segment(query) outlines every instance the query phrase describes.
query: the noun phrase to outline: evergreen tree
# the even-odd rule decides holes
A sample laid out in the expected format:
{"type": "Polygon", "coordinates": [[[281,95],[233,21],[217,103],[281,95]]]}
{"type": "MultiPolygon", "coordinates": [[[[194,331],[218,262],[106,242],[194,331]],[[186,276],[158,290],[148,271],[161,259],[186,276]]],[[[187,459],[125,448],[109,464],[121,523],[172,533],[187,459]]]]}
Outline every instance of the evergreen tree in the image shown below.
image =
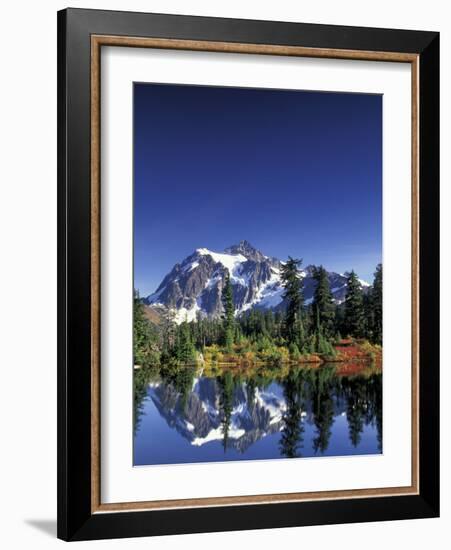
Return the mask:
{"type": "Polygon", "coordinates": [[[186,367],[178,368],[175,371],[171,381],[173,385],[175,390],[180,393],[180,405],[183,411],[185,410],[188,403],[189,397],[192,390],[195,373],[195,368],[186,367]]]}
{"type": "Polygon", "coordinates": [[[282,284],[285,289],[283,296],[287,303],[285,322],[285,337],[289,343],[295,343],[302,347],[304,343],[299,341],[301,333],[303,336],[303,330],[302,309],[304,304],[302,282],[299,271],[302,260],[294,259],[289,256],[287,261],[281,267],[281,278],[282,284]]]}
{"type": "Polygon", "coordinates": [[[160,329],[161,333],[161,342],[162,362],[167,362],[173,353],[175,344],[175,339],[176,327],[174,319],[175,315],[174,310],[170,309],[165,309],[161,315],[160,329]]]}
{"type": "Polygon", "coordinates": [[[279,445],[281,455],[287,458],[294,458],[300,456],[299,448],[303,445],[304,426],[301,420],[302,407],[303,403],[302,386],[303,381],[301,371],[290,371],[289,375],[283,380],[283,393],[286,403],[286,408],[282,417],[282,422],[281,435],[279,445]]]}
{"type": "Polygon", "coordinates": [[[265,323],[267,332],[269,336],[273,339],[275,336],[275,323],[274,314],[272,310],[271,309],[267,311],[266,311],[264,315],[265,315],[265,323]]]}
{"type": "Polygon", "coordinates": [[[301,356],[300,350],[299,349],[296,343],[291,343],[289,346],[289,350],[290,358],[294,360],[299,360],[301,356]]]}
{"type": "Polygon", "coordinates": [[[335,329],[337,334],[337,340],[341,340],[341,336],[346,335],[345,316],[345,304],[341,303],[336,305],[335,310],[335,329]]]}
{"type": "Polygon", "coordinates": [[[304,349],[306,340],[306,332],[305,328],[304,323],[305,322],[303,313],[301,308],[301,312],[300,314],[298,323],[296,325],[296,335],[295,342],[300,351],[304,349]]]}
{"type": "Polygon", "coordinates": [[[148,331],[147,330],[147,323],[144,315],[143,306],[137,292],[135,292],[133,308],[133,341],[134,363],[141,366],[145,360],[145,348],[147,344],[148,331]]]}
{"type": "Polygon", "coordinates": [[[364,295],[363,293],[364,320],[365,318],[364,332],[365,338],[373,342],[374,340],[374,319],[373,296],[373,291],[371,287],[364,295]]]}
{"type": "Polygon", "coordinates": [[[335,305],[334,305],[327,272],[322,265],[314,269],[313,277],[316,282],[316,286],[313,297],[312,310],[313,319],[318,323],[324,336],[329,338],[334,334],[335,305]]]}
{"type": "Polygon", "coordinates": [[[177,360],[183,363],[193,363],[196,359],[196,353],[191,334],[190,329],[189,323],[183,322],[178,328],[177,333],[176,346],[175,353],[177,360]]]}
{"type": "Polygon", "coordinates": [[[365,387],[366,381],[362,378],[353,378],[349,377],[344,380],[345,388],[347,399],[346,415],[348,424],[349,438],[352,445],[356,447],[360,444],[362,434],[364,427],[364,420],[365,414],[368,404],[365,398],[365,387]]]}
{"type": "Polygon", "coordinates": [[[324,355],[330,358],[335,356],[336,352],[332,344],[323,335],[320,328],[315,334],[314,345],[314,352],[324,355]]]}
{"type": "Polygon", "coordinates": [[[133,394],[134,398],[133,405],[133,418],[134,434],[136,434],[139,428],[141,418],[144,413],[144,406],[147,395],[149,382],[149,376],[151,371],[151,367],[141,368],[134,371],[133,376],[133,394]]]}
{"type": "Polygon", "coordinates": [[[312,384],[313,388],[312,402],[313,410],[314,422],[316,429],[316,434],[313,440],[313,448],[316,453],[320,452],[322,454],[327,450],[332,432],[332,426],[334,422],[334,404],[332,396],[333,387],[332,386],[335,375],[334,371],[329,368],[325,367],[316,371],[316,379],[314,384],[312,384]]]}
{"type": "Polygon", "coordinates": [[[234,384],[231,372],[228,369],[222,376],[218,378],[218,384],[220,391],[219,407],[221,414],[221,424],[223,435],[223,440],[222,442],[225,453],[227,449],[229,432],[231,421],[231,415],[233,407],[233,400],[234,384]]]}
{"type": "Polygon", "coordinates": [[[352,270],[347,279],[347,288],[345,302],[345,325],[347,334],[359,338],[363,337],[365,332],[365,319],[362,288],[355,272],[352,270]]]}
{"type": "Polygon", "coordinates": [[[278,311],[275,313],[274,320],[275,325],[274,328],[275,337],[279,340],[281,339],[282,335],[283,320],[283,316],[282,312],[278,311]]]}
{"type": "Polygon", "coordinates": [[[133,307],[133,343],[134,365],[145,366],[159,363],[160,356],[157,343],[157,334],[155,328],[146,317],[144,311],[144,307],[137,292],[135,291],[133,307]]]}
{"type": "Polygon", "coordinates": [[[331,342],[326,337],[323,332],[323,327],[320,322],[320,313],[319,308],[316,308],[316,319],[306,351],[308,350],[308,353],[317,353],[325,355],[331,357],[335,356],[335,350],[331,342]]]}
{"type": "Polygon", "coordinates": [[[378,264],[374,275],[374,279],[372,291],[372,304],[373,316],[372,337],[374,342],[378,344],[382,344],[382,331],[383,309],[383,279],[382,264],[378,264]]]}
{"type": "Polygon", "coordinates": [[[228,269],[225,276],[224,286],[222,292],[222,302],[224,311],[223,318],[223,324],[224,344],[227,350],[231,350],[233,346],[234,342],[235,331],[234,308],[232,286],[230,280],[230,275],[228,269]]]}
{"type": "Polygon", "coordinates": [[[376,426],[377,433],[378,447],[379,451],[382,451],[382,437],[383,425],[382,392],[382,376],[379,372],[379,374],[373,376],[374,380],[373,398],[376,426]]]}

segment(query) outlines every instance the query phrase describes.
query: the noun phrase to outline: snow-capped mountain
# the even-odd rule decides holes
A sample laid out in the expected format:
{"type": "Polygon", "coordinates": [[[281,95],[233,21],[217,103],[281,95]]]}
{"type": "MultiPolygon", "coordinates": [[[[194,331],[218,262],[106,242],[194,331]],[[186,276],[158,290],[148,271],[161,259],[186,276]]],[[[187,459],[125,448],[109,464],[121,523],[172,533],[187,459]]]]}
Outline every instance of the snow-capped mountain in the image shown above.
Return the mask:
{"type": "MultiPolygon", "coordinates": [[[[239,315],[253,308],[274,309],[284,309],[283,290],[281,283],[280,269],[282,262],[276,258],[266,256],[245,240],[218,253],[204,248],[199,248],[181,262],[176,264],[163,280],[155,292],[143,300],[147,305],[157,308],[165,307],[176,310],[176,322],[197,320],[198,316],[219,317],[222,312],[221,295],[227,270],[232,284],[235,314],[239,315]]],[[[344,299],[346,291],[346,276],[331,271],[328,275],[333,298],[339,303],[344,299]]],[[[303,279],[305,304],[312,302],[316,283],[313,277],[314,266],[308,266],[300,272],[303,279]]],[[[361,281],[363,287],[369,287],[368,283],[361,281]]]]}
{"type": "MultiPolygon", "coordinates": [[[[200,446],[213,441],[223,441],[224,437],[223,420],[221,410],[221,393],[217,381],[213,378],[205,378],[201,377],[194,380],[192,389],[185,401],[181,395],[172,385],[161,382],[151,383],[149,387],[149,396],[162,417],[172,427],[194,446],[200,446]]],[[[249,400],[249,392],[245,383],[234,388],[231,405],[230,420],[228,431],[228,447],[243,452],[254,443],[263,437],[280,431],[286,406],[283,396],[271,387],[264,389],[255,388],[252,400],[249,400]]]]}

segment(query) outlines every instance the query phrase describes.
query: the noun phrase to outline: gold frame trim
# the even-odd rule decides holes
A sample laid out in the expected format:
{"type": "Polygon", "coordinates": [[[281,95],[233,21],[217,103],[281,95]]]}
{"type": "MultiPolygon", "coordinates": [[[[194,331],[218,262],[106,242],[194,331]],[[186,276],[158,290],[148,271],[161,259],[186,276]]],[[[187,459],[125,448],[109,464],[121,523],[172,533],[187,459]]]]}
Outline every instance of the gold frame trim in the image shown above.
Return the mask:
{"type": "Polygon", "coordinates": [[[419,252],[419,56],[415,54],[299,47],[275,45],[201,41],[104,35],[91,35],[91,42],[91,513],[98,513],[140,510],[154,510],[234,505],[241,505],[340,499],[410,495],[419,495],[419,252]],[[411,139],[412,185],[411,200],[412,222],[412,264],[411,268],[412,280],[412,476],[411,486],[330,491],[219,497],[137,502],[101,503],[100,492],[100,202],[101,188],[100,165],[100,55],[102,46],[133,47],[288,56],[411,63],[412,83],[411,87],[412,99],[411,114],[412,132],[411,139]]]}

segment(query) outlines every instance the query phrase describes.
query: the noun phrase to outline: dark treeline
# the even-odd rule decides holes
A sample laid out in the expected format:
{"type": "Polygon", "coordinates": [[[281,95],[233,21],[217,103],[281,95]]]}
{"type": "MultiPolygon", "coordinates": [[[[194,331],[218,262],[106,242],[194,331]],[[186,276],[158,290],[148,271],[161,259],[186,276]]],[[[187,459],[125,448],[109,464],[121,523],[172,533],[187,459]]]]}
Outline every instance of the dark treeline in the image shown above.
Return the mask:
{"type": "Polygon", "coordinates": [[[199,316],[195,322],[174,323],[174,313],[168,310],[163,313],[159,325],[154,325],[146,319],[142,303],[136,294],[134,304],[134,349],[135,365],[149,365],[175,361],[181,363],[195,362],[199,353],[212,346],[219,346],[224,353],[241,355],[256,352],[264,353],[269,358],[281,358],[281,350],[286,350],[289,357],[295,360],[313,354],[333,357],[335,353],[333,345],[345,337],[367,340],[374,344],[382,345],[382,265],[377,266],[372,287],[364,291],[355,272],[351,271],[347,276],[346,296],[342,304],[337,305],[333,300],[326,269],[321,266],[315,268],[314,275],[316,286],[311,304],[305,304],[302,279],[300,275],[301,261],[290,257],[281,267],[281,277],[284,290],[283,296],[286,307],[284,311],[252,309],[238,317],[234,317],[233,288],[227,272],[222,292],[223,314],[221,318],[211,319],[199,316]]]}

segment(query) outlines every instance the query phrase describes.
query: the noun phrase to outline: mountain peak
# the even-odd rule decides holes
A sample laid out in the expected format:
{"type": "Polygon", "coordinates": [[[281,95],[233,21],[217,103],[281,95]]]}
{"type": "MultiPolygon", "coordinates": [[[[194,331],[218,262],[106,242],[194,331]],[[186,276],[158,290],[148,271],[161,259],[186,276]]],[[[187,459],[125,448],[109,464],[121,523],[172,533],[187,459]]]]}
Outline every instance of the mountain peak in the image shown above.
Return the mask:
{"type": "Polygon", "coordinates": [[[249,241],[245,240],[241,240],[238,244],[235,244],[230,246],[223,251],[226,253],[235,255],[240,254],[249,259],[258,261],[262,261],[265,257],[262,253],[253,246],[249,241]]]}

